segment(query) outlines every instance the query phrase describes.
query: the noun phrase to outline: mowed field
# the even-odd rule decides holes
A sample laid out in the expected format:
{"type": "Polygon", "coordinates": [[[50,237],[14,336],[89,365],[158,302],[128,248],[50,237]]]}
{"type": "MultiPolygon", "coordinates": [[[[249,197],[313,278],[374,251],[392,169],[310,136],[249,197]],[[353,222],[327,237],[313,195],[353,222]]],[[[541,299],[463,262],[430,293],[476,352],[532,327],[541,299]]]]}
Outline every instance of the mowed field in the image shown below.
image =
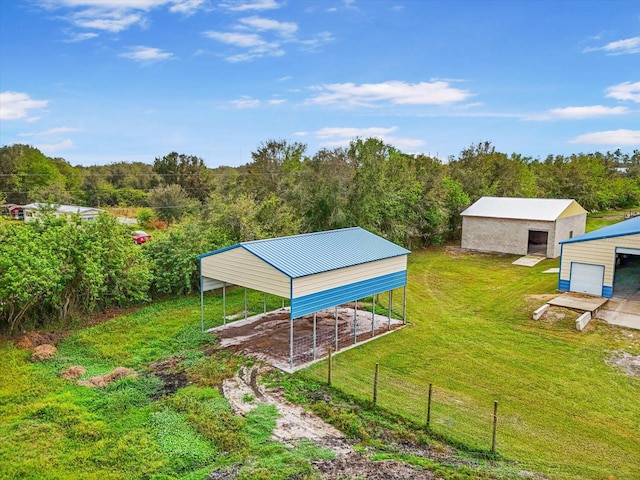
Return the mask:
{"type": "MultiPolygon", "coordinates": [[[[574,320],[577,315],[567,310],[549,320],[533,321],[531,315],[557,288],[557,275],[542,272],[558,265],[559,260],[544,260],[533,268],[511,265],[517,257],[466,253],[454,249],[438,248],[413,253],[410,257],[407,302],[409,327],[334,357],[333,385],[359,398],[371,400],[375,363],[379,363],[378,404],[424,426],[426,420],[428,385],[433,384],[430,426],[435,433],[468,449],[488,452],[491,446],[494,400],[499,402],[496,450],[504,459],[515,462],[524,470],[542,472],[552,479],[640,479],[640,381],[606,362],[622,352],[640,355],[640,332],[608,326],[605,322],[592,321],[584,332],[575,331],[574,320]]],[[[301,374],[316,380],[327,379],[327,365],[324,361],[301,374]]]]}

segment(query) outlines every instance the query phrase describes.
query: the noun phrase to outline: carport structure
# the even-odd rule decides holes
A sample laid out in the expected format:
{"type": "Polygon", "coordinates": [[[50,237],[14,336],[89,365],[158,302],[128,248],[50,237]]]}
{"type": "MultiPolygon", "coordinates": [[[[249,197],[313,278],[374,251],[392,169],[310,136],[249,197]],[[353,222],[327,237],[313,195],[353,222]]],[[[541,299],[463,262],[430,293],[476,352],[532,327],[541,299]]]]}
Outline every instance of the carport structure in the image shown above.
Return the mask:
{"type": "MultiPolygon", "coordinates": [[[[389,292],[389,320],[391,315],[392,291],[403,286],[403,322],[406,321],[406,301],[407,259],[409,251],[359,227],[245,242],[200,255],[201,291],[221,288],[223,297],[223,323],[226,323],[226,287],[232,284],[289,299],[289,359],[290,369],[294,366],[293,344],[295,320],[309,314],[314,314],[314,349],[316,312],[385,292],[389,292]]],[[[201,292],[201,317],[204,318],[204,298],[201,292]]]]}

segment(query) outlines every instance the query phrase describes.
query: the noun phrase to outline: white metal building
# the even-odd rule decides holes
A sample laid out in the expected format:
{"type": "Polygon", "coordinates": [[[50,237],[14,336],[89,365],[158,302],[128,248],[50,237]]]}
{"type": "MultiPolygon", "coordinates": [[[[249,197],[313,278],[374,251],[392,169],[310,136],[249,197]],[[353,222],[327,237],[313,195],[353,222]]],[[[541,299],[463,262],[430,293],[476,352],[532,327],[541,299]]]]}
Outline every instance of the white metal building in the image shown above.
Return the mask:
{"type": "Polygon", "coordinates": [[[405,309],[406,302],[407,258],[409,251],[361,228],[355,227],[345,229],[239,243],[229,247],[200,255],[201,275],[201,291],[223,288],[223,297],[227,285],[236,285],[268,293],[289,299],[291,339],[293,338],[294,320],[308,314],[401,287],[405,287],[405,309]]]}
{"type": "Polygon", "coordinates": [[[560,242],[567,239],[583,234],[585,230],[587,212],[573,199],[563,199],[512,198],[502,197],[482,197],[461,213],[462,219],[462,248],[474,250],[522,255],[533,254],[542,254],[549,258],[557,258],[560,254],[560,242]]]}
{"type": "Polygon", "coordinates": [[[636,294],[640,288],[640,217],[635,217],[607,227],[561,242],[562,248],[558,287],[560,291],[569,291],[605,297],[618,296],[623,293],[630,296],[636,294]]]}
{"type": "Polygon", "coordinates": [[[105,211],[97,208],[72,205],[66,205],[34,203],[23,206],[24,220],[27,223],[36,220],[41,214],[41,212],[49,207],[53,207],[53,213],[56,217],[67,216],[74,214],[78,215],[84,220],[94,220],[98,215],[105,211]]]}

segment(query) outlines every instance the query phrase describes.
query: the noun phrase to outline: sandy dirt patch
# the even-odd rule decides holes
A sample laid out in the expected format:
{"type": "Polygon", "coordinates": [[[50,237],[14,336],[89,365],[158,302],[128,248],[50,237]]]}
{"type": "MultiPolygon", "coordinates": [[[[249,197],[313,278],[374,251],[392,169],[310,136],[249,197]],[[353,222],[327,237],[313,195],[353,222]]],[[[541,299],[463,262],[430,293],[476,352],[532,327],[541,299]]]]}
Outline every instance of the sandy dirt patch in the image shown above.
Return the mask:
{"type": "MultiPolygon", "coordinates": [[[[396,461],[372,461],[365,453],[353,451],[350,443],[341,432],[325,422],[316,415],[286,401],[280,389],[276,388],[268,388],[259,382],[259,377],[266,369],[256,366],[242,368],[232,379],[226,379],[223,384],[223,393],[236,413],[244,415],[262,403],[275,406],[281,415],[272,434],[272,439],[294,447],[301,440],[310,440],[323,447],[333,451],[336,456],[335,459],[314,461],[313,465],[324,480],[343,480],[353,478],[375,480],[431,480],[436,478],[434,474],[396,461]]],[[[232,468],[225,471],[213,472],[208,479],[232,479],[237,472],[232,468]]]]}
{"type": "Polygon", "coordinates": [[[342,433],[312,413],[305,410],[300,406],[287,402],[279,389],[268,389],[257,381],[261,371],[256,365],[252,367],[244,367],[231,379],[223,380],[223,394],[229,401],[234,411],[238,414],[244,415],[254,409],[260,404],[267,404],[276,407],[280,415],[272,435],[273,439],[289,445],[294,445],[301,440],[310,440],[322,446],[331,450],[339,456],[351,452],[351,446],[342,433]]]}
{"type": "Polygon", "coordinates": [[[606,359],[606,363],[622,369],[626,375],[634,377],[640,377],[640,355],[635,355],[635,356],[623,351],[618,351],[613,353],[610,357],[606,359]]]}
{"type": "Polygon", "coordinates": [[[113,371],[107,374],[94,376],[86,380],[76,381],[77,385],[93,388],[102,388],[117,380],[130,377],[133,378],[137,378],[137,374],[134,370],[124,367],[116,367],[113,371]]]}

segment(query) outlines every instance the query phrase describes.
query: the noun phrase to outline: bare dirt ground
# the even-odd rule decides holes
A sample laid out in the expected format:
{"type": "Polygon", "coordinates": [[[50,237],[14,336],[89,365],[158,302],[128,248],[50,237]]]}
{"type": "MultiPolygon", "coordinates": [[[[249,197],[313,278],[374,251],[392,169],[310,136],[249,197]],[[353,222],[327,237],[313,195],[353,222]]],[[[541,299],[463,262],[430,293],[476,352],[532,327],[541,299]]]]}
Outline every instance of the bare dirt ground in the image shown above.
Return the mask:
{"type": "Polygon", "coordinates": [[[293,447],[300,440],[310,440],[334,452],[336,458],[329,460],[316,461],[313,464],[324,480],[340,480],[354,478],[376,480],[431,480],[436,478],[431,472],[420,470],[397,461],[372,461],[364,454],[353,450],[351,444],[340,431],[325,422],[316,415],[286,401],[281,391],[275,388],[267,388],[258,381],[262,371],[259,366],[244,367],[231,379],[224,380],[223,393],[236,413],[244,415],[261,404],[267,404],[276,407],[280,415],[271,438],[293,447]]]}
{"type": "MultiPolygon", "coordinates": [[[[230,323],[210,330],[220,339],[220,348],[227,348],[238,353],[251,356],[282,370],[290,372],[290,331],[289,310],[285,308],[230,323]]],[[[315,354],[313,347],[313,314],[294,319],[294,333],[293,351],[294,369],[302,368],[311,362],[327,355],[330,347],[335,351],[336,326],[335,309],[316,312],[316,343],[315,354]]],[[[373,320],[370,312],[358,310],[356,320],[356,311],[353,305],[344,305],[338,308],[338,322],[337,327],[338,349],[350,347],[402,327],[402,321],[377,314],[373,320]]]]}
{"type": "Polygon", "coordinates": [[[640,377],[640,355],[635,355],[635,356],[623,351],[619,351],[613,353],[610,357],[606,359],[607,363],[622,369],[626,375],[634,377],[640,377]]]}

